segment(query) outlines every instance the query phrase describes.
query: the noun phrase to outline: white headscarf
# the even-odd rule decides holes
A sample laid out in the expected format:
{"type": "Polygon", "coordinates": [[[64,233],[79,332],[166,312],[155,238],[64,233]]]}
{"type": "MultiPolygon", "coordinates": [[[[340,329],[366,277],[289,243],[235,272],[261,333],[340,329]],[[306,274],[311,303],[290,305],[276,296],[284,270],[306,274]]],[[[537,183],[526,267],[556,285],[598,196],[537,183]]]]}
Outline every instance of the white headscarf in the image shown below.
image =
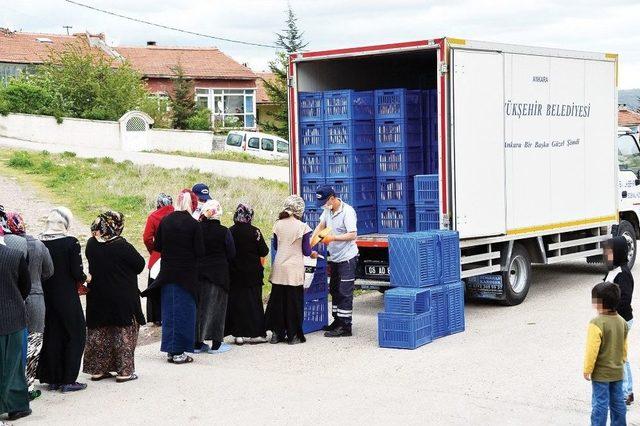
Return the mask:
{"type": "Polygon", "coordinates": [[[73,214],[68,208],[59,206],[52,210],[46,220],[45,231],[40,235],[40,239],[45,240],[51,240],[66,237],[73,219],[73,214]]]}
{"type": "Polygon", "coordinates": [[[220,220],[223,213],[222,207],[218,201],[214,199],[211,199],[204,203],[201,208],[201,214],[203,219],[216,220],[220,220]]]}

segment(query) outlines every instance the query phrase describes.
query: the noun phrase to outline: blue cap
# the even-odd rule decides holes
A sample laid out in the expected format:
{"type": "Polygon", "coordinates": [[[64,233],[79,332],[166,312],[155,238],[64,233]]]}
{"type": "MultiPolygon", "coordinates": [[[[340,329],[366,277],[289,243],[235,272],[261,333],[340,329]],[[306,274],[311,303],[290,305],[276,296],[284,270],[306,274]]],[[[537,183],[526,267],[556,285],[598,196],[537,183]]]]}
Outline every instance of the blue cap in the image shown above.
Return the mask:
{"type": "Polygon", "coordinates": [[[211,200],[209,188],[206,184],[202,183],[198,183],[193,186],[192,191],[197,197],[199,201],[204,202],[211,200]]]}
{"type": "Polygon", "coordinates": [[[319,207],[323,207],[331,196],[336,196],[334,188],[330,185],[321,185],[316,189],[316,193],[317,205],[319,207]]]}

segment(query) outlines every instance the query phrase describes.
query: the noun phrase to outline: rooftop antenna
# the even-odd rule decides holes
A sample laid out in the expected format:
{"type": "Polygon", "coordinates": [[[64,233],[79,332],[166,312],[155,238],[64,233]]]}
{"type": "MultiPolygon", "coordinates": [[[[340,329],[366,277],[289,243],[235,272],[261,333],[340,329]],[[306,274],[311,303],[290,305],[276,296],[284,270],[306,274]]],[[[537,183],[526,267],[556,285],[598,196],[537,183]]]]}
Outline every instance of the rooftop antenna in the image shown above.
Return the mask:
{"type": "Polygon", "coordinates": [[[65,29],[66,29],[67,35],[70,35],[70,31],[69,30],[74,27],[67,25],[66,25],[62,27],[65,29]]]}

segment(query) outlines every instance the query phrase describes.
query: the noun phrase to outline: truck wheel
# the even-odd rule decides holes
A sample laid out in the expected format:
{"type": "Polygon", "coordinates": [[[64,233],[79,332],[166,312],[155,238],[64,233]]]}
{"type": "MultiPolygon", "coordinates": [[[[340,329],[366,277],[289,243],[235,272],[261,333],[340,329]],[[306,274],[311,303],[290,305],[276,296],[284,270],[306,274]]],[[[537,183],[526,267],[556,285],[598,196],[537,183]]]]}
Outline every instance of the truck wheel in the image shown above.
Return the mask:
{"type": "Polygon", "coordinates": [[[532,273],[531,260],[528,251],[520,244],[514,244],[509,262],[507,264],[507,270],[503,272],[503,283],[505,299],[504,303],[509,306],[517,305],[523,302],[526,297],[530,287],[532,273]]]}
{"type": "Polygon", "coordinates": [[[616,236],[623,236],[627,240],[628,248],[628,265],[630,269],[633,268],[635,262],[637,250],[637,242],[634,228],[632,224],[625,220],[621,220],[617,228],[616,236]]]}

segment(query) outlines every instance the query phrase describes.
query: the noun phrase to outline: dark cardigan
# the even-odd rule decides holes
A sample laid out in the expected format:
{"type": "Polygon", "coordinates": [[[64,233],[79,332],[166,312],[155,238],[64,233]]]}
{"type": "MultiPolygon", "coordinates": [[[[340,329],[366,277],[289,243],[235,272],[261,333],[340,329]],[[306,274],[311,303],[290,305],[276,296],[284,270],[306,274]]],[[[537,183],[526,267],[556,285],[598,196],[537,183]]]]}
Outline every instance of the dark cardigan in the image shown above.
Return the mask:
{"type": "Polygon", "coordinates": [[[24,301],[29,294],[31,287],[31,283],[27,263],[22,253],[16,250],[8,248],[4,245],[0,244],[0,281],[0,336],[8,335],[26,327],[26,313],[24,301]]]}
{"type": "Polygon", "coordinates": [[[86,319],[88,329],[111,326],[122,327],[132,325],[134,317],[137,323],[141,325],[146,323],[141,306],[138,285],[138,275],[144,270],[145,260],[130,243],[120,236],[107,242],[100,242],[93,238],[88,240],[86,248],[86,255],[89,265],[89,272],[92,278],[87,296],[86,319]]]}
{"type": "Polygon", "coordinates": [[[236,254],[234,241],[229,229],[222,225],[219,220],[207,220],[200,222],[200,224],[203,234],[205,253],[199,262],[199,278],[200,282],[208,282],[218,286],[228,291],[229,289],[229,261],[234,258],[236,254]]]}
{"type": "Polygon", "coordinates": [[[263,285],[263,267],[260,258],[268,255],[269,249],[265,242],[262,234],[259,229],[250,224],[242,223],[237,223],[229,229],[234,239],[236,251],[236,256],[230,263],[231,286],[239,288],[255,287],[263,285]]]}

